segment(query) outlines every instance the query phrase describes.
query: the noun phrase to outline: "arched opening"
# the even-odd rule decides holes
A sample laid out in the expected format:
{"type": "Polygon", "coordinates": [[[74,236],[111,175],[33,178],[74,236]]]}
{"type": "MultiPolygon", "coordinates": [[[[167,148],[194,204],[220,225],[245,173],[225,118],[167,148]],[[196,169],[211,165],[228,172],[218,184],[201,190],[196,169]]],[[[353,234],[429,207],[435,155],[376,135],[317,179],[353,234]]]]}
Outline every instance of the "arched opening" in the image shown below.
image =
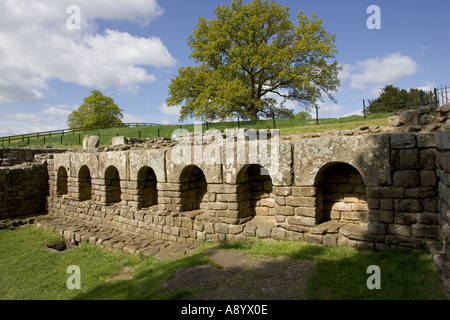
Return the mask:
{"type": "Polygon", "coordinates": [[[316,217],[318,223],[330,221],[336,221],[350,223],[368,223],[368,212],[366,188],[361,175],[357,169],[350,165],[345,163],[336,163],[327,167],[322,173],[319,178],[318,187],[318,197],[322,199],[323,203],[317,207],[316,217]]]}
{"type": "Polygon", "coordinates": [[[238,201],[239,217],[243,218],[251,216],[265,216],[274,215],[273,209],[275,205],[272,180],[268,171],[260,165],[252,164],[241,169],[241,171],[238,176],[238,201]]]}
{"type": "Polygon", "coordinates": [[[111,167],[108,167],[105,173],[105,203],[107,204],[111,204],[121,202],[121,197],[120,176],[118,170],[113,166],[109,166],[111,167]]]}
{"type": "Polygon", "coordinates": [[[158,202],[157,181],[155,173],[153,169],[149,167],[145,166],[139,170],[138,175],[137,187],[138,191],[138,208],[146,208],[157,204],[158,202]]]}
{"type": "Polygon", "coordinates": [[[57,195],[60,196],[68,194],[68,178],[67,171],[65,167],[62,166],[58,168],[57,175],[57,183],[56,187],[57,195]]]}
{"type": "Polygon", "coordinates": [[[92,196],[92,188],[91,177],[89,168],[85,165],[84,165],[80,168],[78,176],[78,184],[79,200],[81,201],[90,200],[92,196]]]}
{"type": "Polygon", "coordinates": [[[189,166],[184,168],[181,174],[180,180],[181,182],[181,211],[188,211],[201,209],[205,209],[208,200],[207,197],[207,184],[205,176],[202,170],[196,166],[189,166]]]}

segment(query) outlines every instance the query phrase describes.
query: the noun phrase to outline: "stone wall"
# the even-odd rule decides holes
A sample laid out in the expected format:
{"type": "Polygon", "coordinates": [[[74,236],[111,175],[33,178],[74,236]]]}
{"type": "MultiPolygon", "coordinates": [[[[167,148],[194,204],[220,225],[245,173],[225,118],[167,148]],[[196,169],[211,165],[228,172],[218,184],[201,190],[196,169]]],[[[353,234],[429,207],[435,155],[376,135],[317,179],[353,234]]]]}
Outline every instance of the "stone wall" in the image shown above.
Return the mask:
{"type": "Polygon", "coordinates": [[[66,149],[42,148],[14,148],[7,147],[3,148],[0,148],[0,166],[12,166],[23,163],[28,162],[34,162],[36,155],[45,155],[55,153],[63,153],[67,151],[66,149]]]}
{"type": "Polygon", "coordinates": [[[443,242],[446,256],[450,259],[450,131],[436,133],[437,161],[437,172],[439,187],[439,231],[440,235],[439,240],[443,242]]]}
{"type": "Polygon", "coordinates": [[[190,243],[200,240],[216,241],[271,238],[276,239],[302,240],[330,245],[347,245],[378,250],[399,247],[415,248],[424,246],[427,241],[438,237],[439,211],[438,181],[436,175],[436,149],[434,133],[392,133],[276,140],[276,135],[265,144],[262,138],[271,133],[262,132],[257,133],[242,130],[237,132],[251,137],[239,146],[229,130],[214,139],[192,144],[192,137],[186,141],[156,149],[131,149],[120,151],[60,154],[48,161],[50,195],[47,200],[48,212],[55,215],[71,217],[157,238],[190,243]],[[268,163],[266,154],[275,155],[268,163]],[[91,190],[91,198],[85,190],[91,190]],[[114,201],[109,201],[112,192],[114,201]]]}
{"type": "Polygon", "coordinates": [[[46,162],[41,163],[32,163],[24,164],[8,167],[0,167],[0,219],[7,219],[23,217],[33,215],[40,215],[45,213],[46,198],[48,195],[48,176],[46,162]]]}

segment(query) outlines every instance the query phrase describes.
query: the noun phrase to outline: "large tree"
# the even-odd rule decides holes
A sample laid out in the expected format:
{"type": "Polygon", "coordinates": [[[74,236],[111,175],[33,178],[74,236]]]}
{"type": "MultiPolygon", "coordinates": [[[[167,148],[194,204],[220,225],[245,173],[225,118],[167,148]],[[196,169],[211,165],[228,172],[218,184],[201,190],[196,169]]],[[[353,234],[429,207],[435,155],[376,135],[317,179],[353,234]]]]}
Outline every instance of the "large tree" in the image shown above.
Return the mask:
{"type": "Polygon", "coordinates": [[[67,122],[70,128],[84,128],[89,129],[105,127],[105,128],[122,126],[121,118],[123,117],[122,112],[123,110],[119,108],[112,98],[105,96],[98,90],[92,90],[90,96],[84,98],[84,102],[77,110],[72,112],[68,117],[67,122]]]}
{"type": "Polygon", "coordinates": [[[193,32],[188,39],[188,44],[193,50],[190,56],[198,66],[189,66],[180,68],[176,77],[171,80],[167,102],[167,106],[181,106],[181,119],[189,117],[210,120],[218,119],[223,120],[237,116],[248,119],[255,119],[259,116],[273,113],[273,110],[267,110],[267,106],[273,106],[273,97],[279,96],[283,100],[292,100],[307,106],[321,99],[323,92],[334,101],[332,94],[340,84],[338,77],[340,67],[336,60],[335,36],[325,30],[320,19],[315,15],[308,19],[302,11],[297,16],[297,26],[289,18],[289,9],[274,2],[255,0],[251,3],[243,5],[241,0],[233,0],[230,6],[224,5],[215,9],[216,18],[209,21],[201,17],[193,32]]]}

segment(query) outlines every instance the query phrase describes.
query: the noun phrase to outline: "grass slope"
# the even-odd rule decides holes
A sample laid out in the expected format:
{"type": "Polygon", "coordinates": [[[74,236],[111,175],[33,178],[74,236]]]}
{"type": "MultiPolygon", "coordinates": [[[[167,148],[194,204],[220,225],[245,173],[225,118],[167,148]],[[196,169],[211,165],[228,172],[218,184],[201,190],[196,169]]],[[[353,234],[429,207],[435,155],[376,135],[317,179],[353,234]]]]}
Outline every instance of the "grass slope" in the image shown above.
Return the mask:
{"type": "MultiPolygon", "coordinates": [[[[81,146],[84,135],[99,135],[100,139],[100,145],[105,146],[110,145],[112,137],[117,136],[123,136],[136,138],[165,137],[171,137],[175,130],[183,129],[192,132],[199,129],[192,124],[186,125],[173,125],[147,126],[128,128],[117,128],[92,131],[88,131],[84,133],[67,133],[63,136],[59,135],[52,135],[52,137],[41,137],[38,139],[32,139],[23,141],[19,140],[14,141],[9,145],[7,141],[2,144],[3,147],[10,147],[42,146],[44,145],[56,147],[73,148],[81,148],[81,146]]],[[[355,129],[362,126],[384,126],[389,124],[387,118],[391,115],[387,113],[369,115],[365,118],[361,116],[353,116],[342,118],[338,118],[320,119],[319,125],[314,120],[294,119],[279,119],[275,121],[276,128],[280,130],[280,135],[289,135],[306,133],[311,132],[321,132],[333,130],[346,130],[355,129]]],[[[221,130],[231,128],[273,129],[274,125],[272,120],[259,120],[255,121],[250,121],[230,122],[202,124],[202,130],[213,129],[217,129],[221,130]]]]}
{"type": "Polygon", "coordinates": [[[289,241],[266,241],[216,244],[204,243],[195,254],[174,261],[168,260],[157,260],[153,258],[116,252],[86,243],[66,251],[51,253],[45,249],[48,244],[61,240],[59,236],[33,226],[27,226],[12,230],[0,230],[0,300],[96,300],[100,299],[141,300],[172,300],[187,297],[195,291],[187,289],[173,292],[164,292],[158,288],[163,281],[171,278],[177,268],[212,263],[203,253],[206,248],[213,247],[231,250],[238,250],[254,256],[276,256],[285,255],[295,259],[313,259],[317,261],[316,271],[310,281],[307,291],[307,298],[313,300],[329,299],[342,300],[364,299],[371,300],[414,300],[445,299],[432,259],[426,252],[363,252],[347,247],[325,247],[320,245],[289,241]],[[378,265],[381,270],[381,290],[369,290],[365,284],[369,276],[366,271],[369,265],[378,265]],[[81,276],[81,290],[69,290],[66,285],[69,275],[66,268],[71,265],[80,266],[81,276]],[[131,280],[106,281],[125,267],[139,265],[131,280]]]}

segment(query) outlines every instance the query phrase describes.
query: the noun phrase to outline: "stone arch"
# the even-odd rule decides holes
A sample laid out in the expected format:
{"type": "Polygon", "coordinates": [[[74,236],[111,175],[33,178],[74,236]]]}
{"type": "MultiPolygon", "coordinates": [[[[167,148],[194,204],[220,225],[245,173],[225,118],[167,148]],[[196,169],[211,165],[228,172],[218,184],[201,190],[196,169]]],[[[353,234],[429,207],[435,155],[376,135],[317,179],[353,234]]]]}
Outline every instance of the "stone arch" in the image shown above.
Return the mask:
{"type": "Polygon", "coordinates": [[[140,168],[137,175],[138,204],[138,209],[150,207],[158,204],[158,200],[157,181],[156,175],[153,169],[147,166],[143,166],[145,167],[140,168]]]}
{"type": "Polygon", "coordinates": [[[115,166],[109,166],[105,172],[104,184],[105,188],[105,204],[112,204],[121,202],[121,197],[122,195],[120,183],[120,176],[118,171],[115,166]]]}
{"type": "Polygon", "coordinates": [[[60,166],[57,171],[56,191],[58,196],[60,196],[68,194],[68,176],[66,168],[64,166],[60,166]]]}
{"type": "Polygon", "coordinates": [[[78,188],[79,200],[81,201],[90,200],[92,197],[92,188],[91,175],[89,167],[87,165],[83,165],[79,170],[78,175],[78,188]]]}
{"type": "Polygon", "coordinates": [[[329,221],[333,221],[360,224],[366,224],[368,221],[368,212],[366,187],[361,174],[355,167],[349,164],[341,162],[335,162],[328,164],[321,168],[316,178],[317,194],[316,221],[318,224],[329,221]]]}
{"type": "Polygon", "coordinates": [[[274,199],[272,179],[267,169],[257,164],[252,164],[242,167],[237,177],[238,189],[237,188],[238,196],[238,201],[239,217],[243,218],[253,216],[267,216],[276,214],[272,211],[276,204],[274,199]]]}
{"type": "Polygon", "coordinates": [[[180,180],[181,184],[180,188],[181,196],[181,205],[180,209],[183,213],[183,211],[188,211],[202,209],[207,209],[207,183],[206,178],[202,170],[198,167],[194,165],[189,165],[183,169],[180,175],[180,180]]]}

